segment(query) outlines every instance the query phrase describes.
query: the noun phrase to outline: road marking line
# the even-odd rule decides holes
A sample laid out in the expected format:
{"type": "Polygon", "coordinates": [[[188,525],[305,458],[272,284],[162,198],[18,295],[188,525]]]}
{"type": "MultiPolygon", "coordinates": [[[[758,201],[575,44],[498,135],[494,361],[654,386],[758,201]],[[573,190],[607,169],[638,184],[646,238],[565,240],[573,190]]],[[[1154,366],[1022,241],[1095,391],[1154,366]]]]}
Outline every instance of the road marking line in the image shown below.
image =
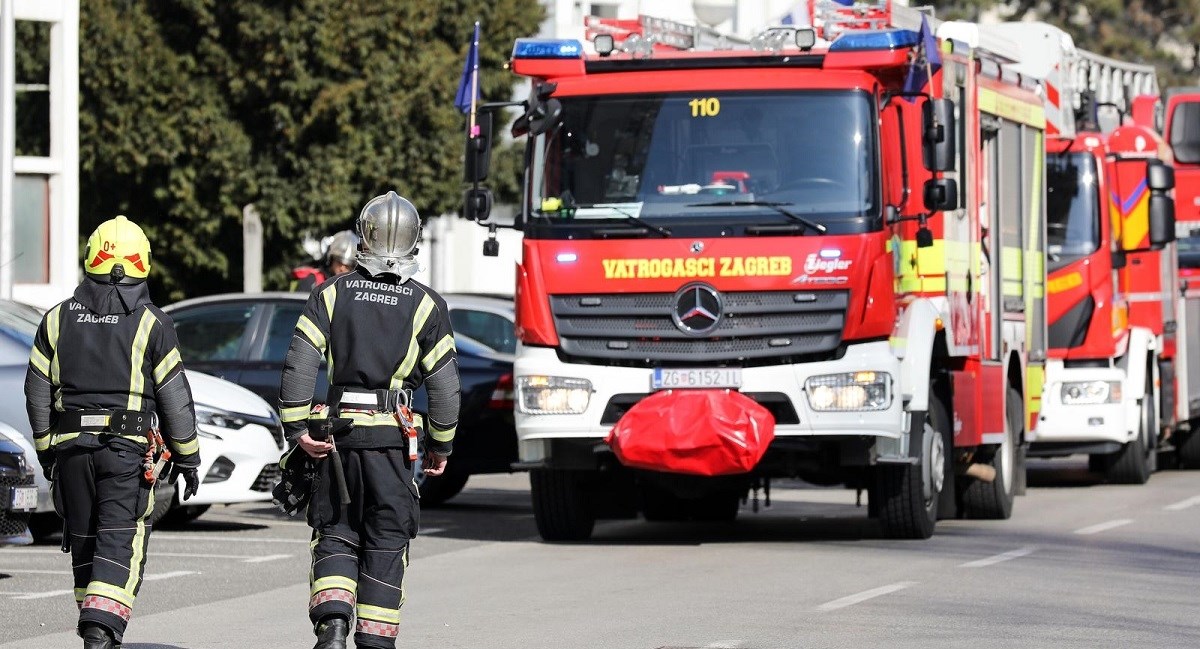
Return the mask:
{"type": "Polygon", "coordinates": [[[271,555],[249,558],[244,560],[245,563],[260,563],[289,558],[294,555],[286,554],[274,554],[276,555],[271,555]]]}
{"type": "Polygon", "coordinates": [[[1075,534],[1084,535],[1090,535],[1116,528],[1132,523],[1133,519],[1118,519],[1078,529],[1074,531],[1075,534]]]}
{"type": "Polygon", "coordinates": [[[445,531],[445,528],[433,527],[428,528],[422,528],[419,530],[419,534],[435,534],[440,533],[445,531]]]}
{"type": "Polygon", "coordinates": [[[832,611],[850,606],[901,590],[917,584],[918,582],[907,581],[896,583],[865,591],[828,602],[817,607],[817,611],[824,612],[832,611]]]}
{"type": "Polygon", "coordinates": [[[1196,505],[1200,505],[1200,496],[1196,496],[1165,506],[1163,509],[1167,511],[1178,511],[1186,509],[1196,505]]]}
{"type": "Polygon", "coordinates": [[[171,572],[148,575],[143,578],[143,581],[155,581],[190,575],[201,574],[196,571],[173,571],[171,572]]]}
{"type": "Polygon", "coordinates": [[[52,591],[26,594],[13,597],[12,599],[23,600],[27,600],[40,599],[72,594],[74,590],[58,590],[52,591]]]}
{"type": "MultiPolygon", "coordinates": [[[[179,553],[152,551],[151,555],[156,556],[179,558],[218,559],[239,560],[256,559],[259,555],[240,555],[218,554],[196,553],[179,553]]],[[[13,554],[62,554],[60,550],[15,548],[10,552],[13,554]]],[[[4,552],[9,553],[9,549],[4,552]]]]}
{"type": "Polygon", "coordinates": [[[198,540],[222,543],[235,542],[258,543],[286,543],[309,544],[312,539],[304,538],[251,537],[243,538],[231,538],[199,534],[154,533],[153,538],[157,540],[179,541],[198,540]]]}
{"type": "Polygon", "coordinates": [[[11,574],[33,574],[56,575],[72,575],[72,571],[52,570],[30,569],[12,569],[0,567],[0,573],[11,574]]]}
{"type": "Polygon", "coordinates": [[[963,568],[976,568],[989,566],[1025,556],[1029,555],[1036,551],[1036,546],[1029,546],[1022,548],[1010,551],[985,558],[960,564],[958,567],[963,568]]]}

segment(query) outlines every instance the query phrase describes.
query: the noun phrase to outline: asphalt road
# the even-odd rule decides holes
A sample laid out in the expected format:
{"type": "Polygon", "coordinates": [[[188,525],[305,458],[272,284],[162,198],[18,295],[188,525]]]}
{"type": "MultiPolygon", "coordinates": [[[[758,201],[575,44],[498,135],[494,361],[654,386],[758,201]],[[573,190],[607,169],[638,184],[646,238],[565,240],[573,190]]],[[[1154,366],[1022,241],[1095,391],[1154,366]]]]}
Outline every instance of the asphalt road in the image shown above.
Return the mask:
{"type": "MultiPolygon", "coordinates": [[[[775,488],[772,508],[754,514],[745,507],[735,525],[604,522],[589,544],[554,545],[537,542],[524,475],[476,477],[449,507],[423,512],[423,534],[413,545],[400,646],[531,649],[573,647],[653,648],[944,647],[1200,647],[1200,472],[1161,472],[1143,487],[1097,485],[1083,461],[1033,462],[1029,495],[1020,499],[1010,521],[942,521],[931,541],[887,541],[854,505],[854,492],[837,489],[775,488]]],[[[305,618],[308,528],[257,504],[213,510],[187,528],[155,530],[144,584],[126,640],[125,649],[310,647],[314,640],[305,618]]],[[[77,647],[67,558],[53,545],[0,549],[0,636],[13,648],[77,647]]]]}

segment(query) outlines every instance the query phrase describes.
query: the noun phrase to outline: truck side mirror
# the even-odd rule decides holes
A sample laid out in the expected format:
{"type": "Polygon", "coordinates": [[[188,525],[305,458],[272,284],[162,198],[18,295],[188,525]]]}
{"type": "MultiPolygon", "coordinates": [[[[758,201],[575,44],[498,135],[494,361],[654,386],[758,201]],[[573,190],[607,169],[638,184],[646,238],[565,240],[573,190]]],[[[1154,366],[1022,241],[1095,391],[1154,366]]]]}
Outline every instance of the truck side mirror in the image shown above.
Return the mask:
{"type": "Polygon", "coordinates": [[[1173,167],[1158,160],[1150,160],[1147,164],[1147,170],[1146,175],[1148,188],[1152,191],[1169,191],[1175,187],[1175,176],[1173,167]]]}
{"type": "Polygon", "coordinates": [[[958,209],[958,190],[956,180],[947,178],[940,178],[936,179],[930,179],[925,182],[923,189],[923,195],[925,208],[930,211],[948,211],[958,209]]]}
{"type": "Polygon", "coordinates": [[[464,204],[462,216],[467,219],[478,221],[486,221],[490,215],[493,204],[493,196],[491,191],[486,188],[474,188],[466,190],[464,194],[464,204]]]}
{"type": "Polygon", "coordinates": [[[469,133],[466,142],[464,172],[464,180],[468,183],[477,183],[487,179],[490,166],[490,159],[493,125],[493,113],[489,111],[477,112],[476,119],[476,124],[478,128],[478,134],[472,137],[469,133]]]}
{"type": "Polygon", "coordinates": [[[922,111],[923,164],[929,171],[955,171],[956,132],[956,126],[953,103],[948,99],[930,99],[923,104],[922,111]]]}
{"type": "Polygon", "coordinates": [[[562,104],[558,99],[550,98],[541,103],[538,110],[530,117],[530,133],[534,135],[540,135],[546,133],[556,126],[561,118],[562,112],[562,104]]]}
{"type": "Polygon", "coordinates": [[[1153,191],[1150,196],[1148,208],[1149,230],[1149,242],[1151,250],[1158,250],[1175,240],[1175,204],[1174,199],[1158,191],[1153,191]]]}

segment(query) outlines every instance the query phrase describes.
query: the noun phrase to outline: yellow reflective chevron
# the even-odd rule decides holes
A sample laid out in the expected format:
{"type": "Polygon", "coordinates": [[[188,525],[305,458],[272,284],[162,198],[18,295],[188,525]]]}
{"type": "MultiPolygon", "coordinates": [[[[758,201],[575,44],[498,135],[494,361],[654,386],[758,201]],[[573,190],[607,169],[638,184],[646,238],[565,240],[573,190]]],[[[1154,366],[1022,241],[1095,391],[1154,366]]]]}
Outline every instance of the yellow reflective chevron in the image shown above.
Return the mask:
{"type": "Polygon", "coordinates": [[[418,336],[434,307],[434,303],[428,294],[425,294],[414,313],[412,327],[412,335],[406,355],[393,376],[390,385],[391,389],[399,389],[403,387],[403,382],[411,373],[417,362],[419,351],[418,336]]]}
{"type": "Polygon", "coordinates": [[[432,370],[441,359],[450,351],[455,349],[454,339],[452,334],[446,334],[426,355],[421,362],[423,368],[427,371],[432,370]]]}
{"type": "Polygon", "coordinates": [[[38,452],[43,452],[49,450],[51,446],[51,441],[53,436],[48,430],[46,433],[40,436],[35,436],[34,440],[35,444],[35,450],[38,452]]]}
{"type": "Polygon", "coordinates": [[[315,580],[312,585],[310,591],[310,597],[324,590],[333,589],[340,589],[355,593],[357,588],[357,582],[349,578],[335,575],[320,578],[315,580]]]}
{"type": "Polygon", "coordinates": [[[1044,108],[1039,104],[1033,104],[1009,97],[990,89],[980,87],[978,93],[978,105],[980,110],[1001,117],[1041,129],[1045,128],[1045,117],[1044,108]]]}
{"type": "Polygon", "coordinates": [[[442,442],[448,442],[454,439],[456,431],[456,427],[452,427],[446,430],[440,430],[431,424],[429,428],[430,435],[435,441],[442,442]]]}
{"type": "Polygon", "coordinates": [[[51,352],[51,369],[49,377],[54,386],[60,385],[59,376],[59,369],[60,365],[57,353],[57,343],[59,339],[60,329],[60,319],[61,303],[52,308],[48,314],[46,319],[47,331],[47,336],[51,352]]]}
{"type": "Polygon", "coordinates": [[[194,439],[185,442],[181,442],[173,439],[170,441],[180,455],[188,455],[198,453],[199,447],[197,438],[192,438],[194,439]]]}
{"type": "Polygon", "coordinates": [[[322,291],[322,296],[326,309],[327,319],[331,324],[333,321],[333,317],[337,291],[336,282],[331,284],[322,291]]]}
{"type": "Polygon", "coordinates": [[[288,423],[305,420],[309,418],[309,414],[311,407],[311,402],[298,406],[281,408],[281,419],[283,423],[288,423]]]}
{"type": "Polygon", "coordinates": [[[154,377],[156,385],[160,385],[170,373],[181,361],[180,353],[177,348],[172,348],[154,369],[154,377]]]}
{"type": "Polygon", "coordinates": [[[360,618],[391,624],[399,624],[401,619],[401,613],[400,609],[390,609],[366,604],[358,603],[356,607],[357,616],[360,618]]]}
{"type": "Polygon", "coordinates": [[[32,349],[30,359],[30,364],[49,380],[51,370],[50,365],[50,361],[35,345],[32,349]]]}
{"type": "Polygon", "coordinates": [[[151,331],[157,321],[150,309],[145,309],[139,323],[131,350],[130,360],[131,364],[127,409],[136,411],[141,409],[143,399],[142,394],[145,388],[145,376],[143,372],[143,367],[145,360],[145,352],[148,344],[151,331]]]}
{"type": "MultiPolygon", "coordinates": [[[[96,595],[108,598],[118,602],[128,607],[132,608],[134,601],[134,597],[131,593],[120,587],[98,581],[93,581],[88,584],[86,591],[87,595],[96,595]]],[[[129,572],[134,573],[133,569],[129,572]]]]}
{"type": "Polygon", "coordinates": [[[297,331],[303,334],[308,340],[319,352],[324,353],[326,346],[326,342],[325,337],[317,326],[305,315],[301,315],[298,320],[296,327],[297,331]]]}
{"type": "Polygon", "coordinates": [[[147,507],[137,520],[135,527],[135,534],[131,542],[133,553],[130,561],[128,578],[124,587],[124,591],[129,594],[130,602],[129,606],[132,606],[132,601],[137,591],[141,575],[140,567],[144,559],[146,540],[146,519],[154,509],[155,499],[154,490],[149,488],[147,507]]]}

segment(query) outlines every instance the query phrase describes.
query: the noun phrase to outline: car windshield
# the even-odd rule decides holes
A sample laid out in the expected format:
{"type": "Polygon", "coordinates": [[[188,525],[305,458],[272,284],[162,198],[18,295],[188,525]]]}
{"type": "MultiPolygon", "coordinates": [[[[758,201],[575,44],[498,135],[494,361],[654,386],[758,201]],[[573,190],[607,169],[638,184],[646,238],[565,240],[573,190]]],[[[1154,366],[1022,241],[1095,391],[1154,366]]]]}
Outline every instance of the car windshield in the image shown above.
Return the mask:
{"type": "Polygon", "coordinates": [[[755,222],[781,220],[778,206],[821,222],[866,218],[878,212],[877,143],[873,104],[867,92],[740,92],[564,98],[561,123],[535,141],[533,207],[546,216],[620,220],[633,216],[668,225],[675,220],[711,217],[755,222]]]}
{"type": "Polygon", "coordinates": [[[1100,242],[1099,202],[1095,161],[1090,153],[1072,153],[1047,156],[1047,252],[1052,262],[1064,262],[1073,260],[1096,251],[1100,242]]]}

